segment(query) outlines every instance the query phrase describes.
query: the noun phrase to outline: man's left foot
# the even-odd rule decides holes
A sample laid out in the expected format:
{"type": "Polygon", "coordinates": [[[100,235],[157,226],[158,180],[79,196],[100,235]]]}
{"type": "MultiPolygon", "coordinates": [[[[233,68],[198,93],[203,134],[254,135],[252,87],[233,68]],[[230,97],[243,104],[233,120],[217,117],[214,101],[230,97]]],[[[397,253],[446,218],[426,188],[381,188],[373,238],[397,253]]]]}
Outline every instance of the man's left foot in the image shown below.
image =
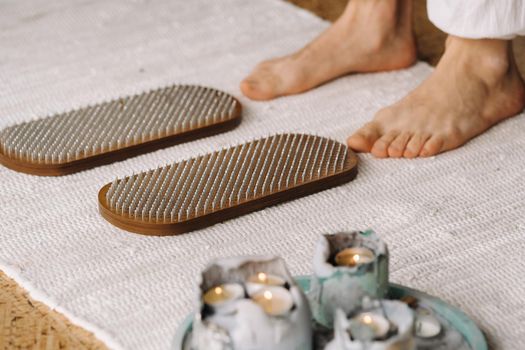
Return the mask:
{"type": "Polygon", "coordinates": [[[426,157],[457,148],[501,121],[520,113],[525,108],[525,85],[515,64],[510,42],[501,40],[474,40],[449,37],[445,53],[432,75],[417,88],[403,99],[395,104],[379,111],[373,121],[369,122],[348,139],[348,145],[356,151],[369,152],[378,158],[395,157],[426,157]]]}

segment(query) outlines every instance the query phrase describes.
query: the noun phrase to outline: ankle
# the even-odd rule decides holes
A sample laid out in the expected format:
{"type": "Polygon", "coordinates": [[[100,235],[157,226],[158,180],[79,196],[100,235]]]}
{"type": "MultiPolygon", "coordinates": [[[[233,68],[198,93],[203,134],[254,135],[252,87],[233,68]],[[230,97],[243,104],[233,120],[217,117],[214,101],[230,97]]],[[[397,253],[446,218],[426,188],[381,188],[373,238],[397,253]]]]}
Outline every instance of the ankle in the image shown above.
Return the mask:
{"type": "Polygon", "coordinates": [[[446,49],[458,62],[462,62],[488,79],[488,83],[492,80],[498,80],[507,75],[513,73],[517,69],[514,60],[511,42],[506,40],[490,39],[466,39],[453,36],[447,37],[446,49]]]}
{"type": "Polygon", "coordinates": [[[380,23],[385,30],[392,30],[407,22],[411,14],[412,4],[410,0],[350,0],[345,10],[340,19],[346,22],[358,21],[367,24],[371,24],[380,23]]]}
{"type": "Polygon", "coordinates": [[[450,36],[447,40],[445,55],[442,60],[444,70],[457,72],[462,80],[477,83],[481,82],[484,86],[487,100],[492,100],[483,111],[482,117],[492,124],[511,115],[521,112],[525,105],[525,86],[514,59],[511,41],[487,39],[472,40],[450,36]]]}
{"type": "Polygon", "coordinates": [[[411,2],[407,0],[350,0],[348,3],[343,15],[344,16],[356,11],[358,9],[361,11],[374,11],[378,14],[392,18],[399,13],[401,8],[408,6],[411,2]]]}
{"type": "Polygon", "coordinates": [[[371,48],[381,49],[392,42],[401,40],[406,41],[410,44],[415,45],[412,29],[412,5],[411,0],[351,0],[348,4],[346,10],[336,23],[337,26],[343,27],[345,32],[350,32],[359,33],[358,35],[366,35],[367,41],[371,48]],[[358,31],[359,28],[366,31],[358,31]]]}

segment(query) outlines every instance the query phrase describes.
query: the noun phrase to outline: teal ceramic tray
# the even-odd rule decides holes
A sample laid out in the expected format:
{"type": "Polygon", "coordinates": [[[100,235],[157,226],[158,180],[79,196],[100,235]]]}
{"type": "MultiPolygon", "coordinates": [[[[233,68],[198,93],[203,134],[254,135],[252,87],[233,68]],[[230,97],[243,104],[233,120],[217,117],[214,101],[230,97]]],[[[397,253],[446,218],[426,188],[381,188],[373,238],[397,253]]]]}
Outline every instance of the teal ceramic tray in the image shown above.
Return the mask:
{"type": "MultiPolygon", "coordinates": [[[[388,295],[388,299],[400,299],[406,297],[413,297],[417,299],[421,305],[429,309],[444,322],[447,322],[451,328],[463,337],[463,344],[455,349],[462,350],[489,350],[486,341],[481,331],[471,319],[460,310],[450,305],[439,299],[419,291],[395,284],[390,284],[388,295]]],[[[193,314],[189,314],[179,327],[176,333],[172,346],[172,350],[187,350],[190,348],[185,343],[191,334],[192,326],[193,314]]],[[[300,287],[308,294],[310,287],[311,276],[300,276],[295,278],[300,287]]],[[[441,347],[418,346],[418,349],[445,349],[441,347]]]]}

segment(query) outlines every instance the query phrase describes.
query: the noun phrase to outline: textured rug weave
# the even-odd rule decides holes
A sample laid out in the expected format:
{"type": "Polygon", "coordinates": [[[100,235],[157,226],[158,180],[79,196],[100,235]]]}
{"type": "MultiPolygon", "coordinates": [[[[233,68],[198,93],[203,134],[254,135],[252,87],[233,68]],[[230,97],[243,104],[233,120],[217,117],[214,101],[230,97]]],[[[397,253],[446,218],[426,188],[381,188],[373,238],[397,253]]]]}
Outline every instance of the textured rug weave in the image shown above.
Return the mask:
{"type": "Polygon", "coordinates": [[[0,127],[42,116],[174,83],[195,83],[216,87],[238,96],[245,105],[244,122],[234,131],[66,177],[45,178],[22,175],[0,167],[0,267],[39,299],[67,315],[72,321],[92,331],[110,347],[130,349],[167,349],[178,324],[193,307],[197,273],[212,257],[257,253],[275,253],[284,256],[293,274],[309,274],[311,253],[319,234],[347,229],[373,227],[390,245],[392,280],[440,297],[468,312],[487,334],[493,349],[525,349],[525,181],[525,115],[521,115],[496,127],[459,150],[426,160],[378,160],[362,155],[358,178],[352,183],[186,235],[167,238],[144,237],[127,233],[108,225],[97,213],[97,189],[112,179],[277,132],[310,132],[342,141],[382,107],[405,95],[432,71],[425,63],[400,72],[348,76],[305,94],[264,103],[251,102],[239,96],[238,83],[257,61],[297,49],[328,25],[313,16],[279,0],[163,1],[15,1],[0,3],[0,127]]]}

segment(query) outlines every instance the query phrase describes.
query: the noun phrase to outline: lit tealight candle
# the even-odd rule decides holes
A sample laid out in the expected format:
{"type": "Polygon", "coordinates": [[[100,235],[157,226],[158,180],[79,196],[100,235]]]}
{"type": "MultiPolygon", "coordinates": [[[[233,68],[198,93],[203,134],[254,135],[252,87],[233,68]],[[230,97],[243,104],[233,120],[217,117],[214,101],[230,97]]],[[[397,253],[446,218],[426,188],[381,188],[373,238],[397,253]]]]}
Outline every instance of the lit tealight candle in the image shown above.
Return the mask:
{"type": "Polygon", "coordinates": [[[275,275],[269,274],[262,272],[260,272],[255,275],[251,276],[248,278],[248,282],[252,283],[256,283],[266,285],[278,286],[282,286],[287,282],[282,278],[280,277],[275,275]]]}
{"type": "Polygon", "coordinates": [[[249,277],[246,284],[247,289],[249,296],[255,293],[266,286],[283,286],[286,284],[286,280],[278,276],[261,272],[256,274],[249,277]]]}
{"type": "Polygon", "coordinates": [[[336,265],[341,266],[355,267],[356,266],[370,263],[375,259],[375,255],[370,249],[362,247],[354,247],[350,248],[347,248],[338,253],[335,257],[335,261],[336,265]]]}
{"type": "Polygon", "coordinates": [[[205,293],[203,297],[203,301],[210,306],[219,307],[234,300],[244,297],[244,288],[239,284],[231,283],[233,284],[225,284],[218,286],[212,288],[205,293]]]}
{"type": "Polygon", "coordinates": [[[440,334],[442,326],[438,319],[431,315],[419,315],[416,317],[415,328],[415,333],[417,337],[422,338],[432,338],[440,334]]]}
{"type": "Polygon", "coordinates": [[[352,319],[350,326],[350,332],[353,338],[364,341],[371,341],[371,340],[384,338],[387,334],[390,328],[390,322],[386,318],[381,315],[376,314],[372,313],[362,313],[352,319]]]}
{"type": "Polygon", "coordinates": [[[272,286],[261,289],[251,296],[252,300],[260,306],[268,315],[275,316],[283,315],[289,312],[293,305],[294,304],[291,293],[286,289],[282,287],[272,286]]]}

